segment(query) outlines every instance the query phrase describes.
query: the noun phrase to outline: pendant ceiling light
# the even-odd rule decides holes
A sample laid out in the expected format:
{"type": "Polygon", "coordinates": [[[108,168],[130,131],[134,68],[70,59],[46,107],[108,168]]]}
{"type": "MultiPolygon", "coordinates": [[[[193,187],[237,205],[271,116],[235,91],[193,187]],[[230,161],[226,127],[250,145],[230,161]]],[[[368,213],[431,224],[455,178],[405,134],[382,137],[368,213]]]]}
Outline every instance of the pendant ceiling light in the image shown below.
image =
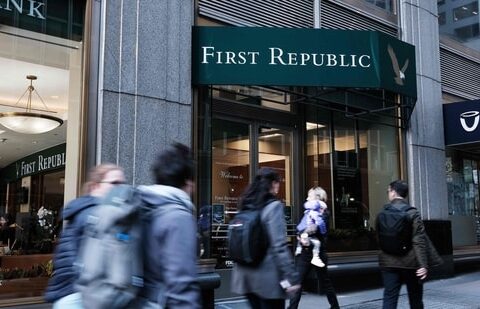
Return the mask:
{"type": "Polygon", "coordinates": [[[24,112],[8,112],[0,113],[0,124],[9,129],[16,132],[26,134],[38,134],[47,132],[54,129],[63,124],[63,120],[57,117],[39,113],[35,113],[31,111],[32,95],[35,92],[45,108],[47,112],[54,113],[49,110],[43,100],[33,86],[33,80],[37,80],[37,77],[33,75],[27,75],[26,79],[30,80],[30,84],[15,105],[17,105],[24,96],[28,93],[26,111],[24,112]]]}

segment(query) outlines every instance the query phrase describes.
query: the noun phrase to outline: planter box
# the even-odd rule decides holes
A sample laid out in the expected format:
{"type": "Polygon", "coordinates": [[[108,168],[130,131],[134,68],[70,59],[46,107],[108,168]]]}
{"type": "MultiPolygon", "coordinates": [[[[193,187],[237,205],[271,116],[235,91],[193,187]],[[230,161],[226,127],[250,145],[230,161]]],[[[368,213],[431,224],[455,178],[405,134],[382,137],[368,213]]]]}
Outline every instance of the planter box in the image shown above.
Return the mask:
{"type": "Polygon", "coordinates": [[[32,255],[18,255],[0,256],[0,267],[2,268],[11,269],[15,268],[24,269],[28,269],[35,265],[44,264],[53,258],[53,254],[34,254],[32,255]]]}
{"type": "Polygon", "coordinates": [[[48,283],[49,277],[36,277],[34,278],[24,278],[14,279],[2,280],[0,286],[0,300],[16,298],[29,297],[39,296],[43,295],[43,293],[48,283]]]}

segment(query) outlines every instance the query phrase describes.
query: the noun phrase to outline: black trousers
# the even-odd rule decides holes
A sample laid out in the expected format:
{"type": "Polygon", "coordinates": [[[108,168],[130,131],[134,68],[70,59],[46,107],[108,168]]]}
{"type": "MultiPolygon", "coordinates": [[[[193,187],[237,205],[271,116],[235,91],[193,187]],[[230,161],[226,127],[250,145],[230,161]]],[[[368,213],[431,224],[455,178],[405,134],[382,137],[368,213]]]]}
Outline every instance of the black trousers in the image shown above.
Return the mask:
{"type": "Polygon", "coordinates": [[[396,309],[400,290],[402,284],[405,283],[407,287],[410,308],[415,309],[423,309],[424,307],[422,297],[423,299],[423,282],[418,279],[415,269],[386,268],[382,269],[382,274],[384,286],[383,303],[383,309],[396,309]]]}
{"type": "Polygon", "coordinates": [[[260,297],[255,294],[249,292],[246,296],[250,305],[252,309],[284,309],[285,307],[285,300],[283,299],[265,299],[260,297]]]}
{"type": "MultiPolygon", "coordinates": [[[[310,263],[312,258],[312,247],[304,247],[301,254],[295,257],[295,263],[296,269],[299,274],[303,289],[303,283],[312,268],[313,268],[315,272],[320,284],[322,289],[326,295],[331,308],[340,308],[339,305],[334,287],[332,282],[328,275],[327,266],[321,268],[315,266],[310,263]]],[[[300,288],[294,295],[290,300],[288,309],[297,309],[300,301],[302,291],[300,288]]],[[[321,251],[320,256],[323,262],[327,265],[328,259],[325,253],[321,251]]]]}

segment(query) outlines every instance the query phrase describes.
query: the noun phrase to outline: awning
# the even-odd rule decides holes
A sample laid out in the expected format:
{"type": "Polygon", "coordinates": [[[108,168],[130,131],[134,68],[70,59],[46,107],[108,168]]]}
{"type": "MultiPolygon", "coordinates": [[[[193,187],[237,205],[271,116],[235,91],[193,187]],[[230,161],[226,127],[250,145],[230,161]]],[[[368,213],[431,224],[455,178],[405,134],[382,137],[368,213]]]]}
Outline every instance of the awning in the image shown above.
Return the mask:
{"type": "Polygon", "coordinates": [[[273,86],[315,86],[341,88],[382,89],[416,99],[416,80],[415,47],[398,39],[376,31],[316,29],[246,27],[193,27],[192,60],[192,83],[198,85],[250,85],[273,86]]]}
{"type": "Polygon", "coordinates": [[[444,126],[445,144],[447,146],[455,146],[467,150],[480,150],[480,100],[471,100],[469,101],[465,101],[447,104],[443,105],[444,126]]]}
{"type": "Polygon", "coordinates": [[[324,108],[344,112],[346,117],[381,122],[384,117],[392,117],[396,119],[394,126],[404,128],[408,126],[409,119],[415,105],[417,95],[416,84],[415,47],[398,39],[376,31],[282,28],[242,27],[193,27],[192,60],[192,84],[197,85],[240,85],[287,89],[299,99],[294,103],[311,104],[324,108]],[[349,96],[372,96],[361,105],[350,105],[349,96]],[[314,89],[314,91],[292,91],[292,87],[314,89]],[[386,92],[402,95],[400,99],[389,97],[386,92]]]}

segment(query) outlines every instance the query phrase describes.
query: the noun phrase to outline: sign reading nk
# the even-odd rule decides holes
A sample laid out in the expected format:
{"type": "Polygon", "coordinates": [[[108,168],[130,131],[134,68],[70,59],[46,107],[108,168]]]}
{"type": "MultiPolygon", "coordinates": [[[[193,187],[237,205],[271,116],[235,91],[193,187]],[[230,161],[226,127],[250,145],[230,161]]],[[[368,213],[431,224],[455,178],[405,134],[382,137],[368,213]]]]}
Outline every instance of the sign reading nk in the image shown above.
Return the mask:
{"type": "Polygon", "coordinates": [[[231,27],[193,27],[193,84],[221,84],[295,86],[312,86],[382,88],[416,98],[415,50],[413,46],[381,33],[370,31],[357,31],[314,29],[231,27]]]}

